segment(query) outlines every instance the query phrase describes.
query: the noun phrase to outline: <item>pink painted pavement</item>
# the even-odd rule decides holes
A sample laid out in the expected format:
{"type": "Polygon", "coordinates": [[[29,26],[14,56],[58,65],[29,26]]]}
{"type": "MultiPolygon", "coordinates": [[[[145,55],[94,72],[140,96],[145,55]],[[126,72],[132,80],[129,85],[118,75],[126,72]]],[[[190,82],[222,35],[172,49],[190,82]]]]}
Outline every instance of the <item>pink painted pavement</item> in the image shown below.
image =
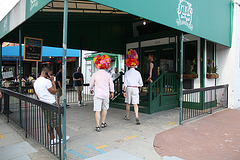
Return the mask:
{"type": "Polygon", "coordinates": [[[225,110],[215,113],[209,116],[203,118],[194,122],[188,123],[174,128],[158,134],[156,136],[153,144],[155,149],[160,156],[175,156],[181,158],[185,160],[240,160],[240,110],[229,109],[225,109],[225,110]]]}

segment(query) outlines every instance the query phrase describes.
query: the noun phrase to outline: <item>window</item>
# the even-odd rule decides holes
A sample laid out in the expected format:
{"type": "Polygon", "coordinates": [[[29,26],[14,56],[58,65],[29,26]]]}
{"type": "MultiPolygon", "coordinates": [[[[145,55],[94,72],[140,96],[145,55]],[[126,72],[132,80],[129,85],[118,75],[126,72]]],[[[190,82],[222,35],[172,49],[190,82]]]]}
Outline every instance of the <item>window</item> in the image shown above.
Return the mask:
{"type": "Polygon", "coordinates": [[[183,65],[184,63],[183,69],[183,73],[186,74],[197,74],[197,41],[189,41],[191,42],[186,42],[184,43],[183,54],[183,65]]]}

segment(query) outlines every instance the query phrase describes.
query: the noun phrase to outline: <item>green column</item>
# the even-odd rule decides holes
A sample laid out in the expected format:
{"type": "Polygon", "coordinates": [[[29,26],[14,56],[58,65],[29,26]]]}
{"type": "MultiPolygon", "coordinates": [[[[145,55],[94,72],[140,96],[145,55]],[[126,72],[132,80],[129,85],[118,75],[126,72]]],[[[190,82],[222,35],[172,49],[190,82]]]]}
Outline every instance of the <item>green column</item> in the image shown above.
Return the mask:
{"type": "MultiPolygon", "coordinates": [[[[2,43],[0,40],[0,87],[2,87],[2,43]]],[[[1,110],[0,109],[0,111],[1,111],[1,110]]]]}
{"type": "Polygon", "coordinates": [[[22,93],[22,85],[21,87],[22,83],[21,85],[22,80],[21,82],[22,77],[21,73],[22,59],[22,50],[21,46],[22,42],[21,35],[21,28],[19,28],[19,72],[18,70],[19,78],[19,93],[22,93]]]}
{"type": "MultiPolygon", "coordinates": [[[[205,52],[206,47],[206,43],[205,39],[202,39],[201,37],[200,42],[200,86],[201,88],[205,87],[206,72],[205,67],[206,69],[206,50],[205,52]]],[[[203,110],[204,108],[205,110],[205,92],[201,92],[200,95],[200,104],[203,110]]]]}
{"type": "MultiPolygon", "coordinates": [[[[22,41],[21,28],[19,28],[19,93],[22,93],[22,77],[21,73],[22,59],[22,41]]],[[[22,126],[22,114],[21,110],[22,111],[21,101],[19,98],[19,116],[20,122],[19,120],[20,126],[21,128],[22,126]]]]}
{"type": "Polygon", "coordinates": [[[179,39],[180,46],[179,50],[180,48],[180,55],[179,60],[180,66],[179,64],[180,69],[179,67],[180,75],[180,82],[179,97],[180,113],[180,117],[179,124],[182,125],[182,105],[183,89],[183,34],[182,31],[179,39]]]}
{"type": "Polygon", "coordinates": [[[62,121],[63,139],[63,160],[66,160],[67,158],[66,138],[66,64],[67,66],[66,60],[67,42],[67,33],[68,15],[68,0],[64,0],[64,11],[63,28],[63,48],[62,65],[62,98],[62,104],[64,107],[64,112],[62,121]]]}
{"type": "MultiPolygon", "coordinates": [[[[2,43],[0,40],[0,87],[2,87],[2,43]]],[[[0,113],[2,110],[2,100],[0,100],[0,113]]]]}
{"type": "Polygon", "coordinates": [[[200,85],[201,89],[203,87],[205,87],[205,83],[206,71],[205,72],[206,64],[206,54],[205,50],[206,46],[205,39],[202,39],[201,37],[200,44],[200,85]]]}

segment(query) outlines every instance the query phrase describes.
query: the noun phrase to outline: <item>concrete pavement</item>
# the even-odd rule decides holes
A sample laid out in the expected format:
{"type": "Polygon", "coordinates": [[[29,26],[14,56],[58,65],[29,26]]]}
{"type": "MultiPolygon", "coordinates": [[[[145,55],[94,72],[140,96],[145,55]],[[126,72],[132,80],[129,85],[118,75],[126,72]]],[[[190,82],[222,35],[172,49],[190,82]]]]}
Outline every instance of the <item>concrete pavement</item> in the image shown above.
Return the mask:
{"type": "Polygon", "coordinates": [[[123,119],[125,115],[125,110],[110,108],[108,113],[106,122],[108,125],[107,127],[101,130],[101,132],[96,132],[94,129],[95,125],[96,127],[92,103],[91,105],[90,103],[86,106],[80,107],[76,104],[71,105],[71,108],[67,108],[67,135],[70,135],[70,139],[67,143],[68,153],[68,158],[72,160],[79,159],[91,158],[91,160],[96,156],[96,160],[100,156],[102,160],[104,156],[115,155],[115,156],[110,159],[114,160],[118,158],[117,154],[118,150],[123,155],[131,155],[136,159],[160,160],[161,158],[154,149],[153,145],[153,141],[156,134],[164,131],[174,127],[178,125],[179,110],[175,109],[161,112],[149,115],[140,113],[139,115],[141,124],[136,126],[134,112],[130,112],[130,119],[131,120],[127,121],[123,119]]]}
{"type": "MultiPolygon", "coordinates": [[[[179,110],[175,109],[160,112],[149,115],[140,113],[139,114],[141,125],[135,125],[135,119],[134,112],[130,112],[130,120],[128,121],[124,120],[125,110],[110,108],[108,114],[106,122],[108,126],[97,133],[94,129],[95,125],[96,127],[92,103],[87,103],[87,106],[80,107],[76,104],[71,104],[70,108],[67,108],[67,133],[70,137],[69,141],[67,141],[67,158],[70,160],[82,159],[97,160],[105,160],[109,159],[114,160],[124,159],[131,160],[140,160],[144,159],[149,160],[182,160],[187,158],[175,153],[176,147],[179,142],[173,143],[170,148],[174,150],[173,154],[159,154],[154,150],[153,142],[156,148],[156,143],[154,143],[155,135],[169,133],[178,128],[187,126],[190,124],[194,124],[205,118],[198,118],[188,123],[186,123],[182,126],[178,126],[179,120],[179,110]]],[[[20,156],[3,158],[7,160],[10,159],[18,160],[20,158],[25,158],[37,160],[58,159],[39,144],[30,138],[25,139],[22,131],[10,123],[6,124],[6,119],[0,114],[0,159],[3,160],[2,155],[13,155],[18,154],[15,152],[9,153],[10,150],[14,151],[18,149],[8,149],[20,146],[29,147],[28,152],[22,151],[20,156]]],[[[166,134],[169,136],[173,136],[172,141],[179,139],[178,135],[176,130],[176,135],[172,134],[166,134]]],[[[191,138],[193,134],[190,131],[188,135],[185,139],[191,138]]],[[[158,148],[162,152],[166,151],[162,146],[158,148]]],[[[162,145],[164,141],[161,140],[157,142],[162,145]]],[[[209,117],[214,116],[215,114],[206,116],[209,117]]],[[[210,126],[206,125],[204,127],[208,128],[210,126]]]]}
{"type": "Polygon", "coordinates": [[[24,136],[24,132],[19,128],[15,125],[11,123],[6,123],[6,119],[7,118],[2,115],[0,115],[0,159],[3,160],[56,160],[56,157],[54,156],[38,143],[34,140],[30,138],[25,139],[24,136]]]}

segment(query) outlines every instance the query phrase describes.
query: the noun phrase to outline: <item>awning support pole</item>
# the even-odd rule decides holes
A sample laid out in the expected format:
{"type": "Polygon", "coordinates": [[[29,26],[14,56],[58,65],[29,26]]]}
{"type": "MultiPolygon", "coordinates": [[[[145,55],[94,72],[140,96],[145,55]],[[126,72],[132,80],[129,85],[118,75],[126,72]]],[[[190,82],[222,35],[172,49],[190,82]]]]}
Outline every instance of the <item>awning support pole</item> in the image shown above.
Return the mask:
{"type": "MultiPolygon", "coordinates": [[[[2,41],[0,41],[0,87],[2,87],[2,41]]],[[[1,108],[0,110],[1,112],[1,108]]]]}
{"type": "MultiPolygon", "coordinates": [[[[0,41],[0,87],[2,87],[2,41],[0,41]]],[[[0,114],[2,111],[2,100],[0,100],[0,114]]]]}
{"type": "MultiPolygon", "coordinates": [[[[21,70],[22,66],[21,68],[22,64],[22,39],[21,28],[19,28],[19,92],[21,95],[22,91],[22,77],[21,70]]],[[[22,127],[22,111],[21,113],[22,109],[21,101],[19,98],[19,112],[20,116],[19,114],[20,122],[19,120],[20,124],[20,127],[22,127]]]]}
{"type": "Polygon", "coordinates": [[[179,124],[182,125],[182,105],[183,89],[183,32],[181,32],[180,39],[180,82],[179,97],[180,110],[180,114],[179,118],[180,116],[179,124]]]}
{"type": "Polygon", "coordinates": [[[62,121],[63,139],[63,160],[66,160],[67,158],[66,138],[66,64],[66,59],[67,41],[67,33],[68,15],[68,0],[64,0],[64,11],[63,28],[63,48],[62,65],[62,104],[64,107],[64,111],[62,121]]]}

